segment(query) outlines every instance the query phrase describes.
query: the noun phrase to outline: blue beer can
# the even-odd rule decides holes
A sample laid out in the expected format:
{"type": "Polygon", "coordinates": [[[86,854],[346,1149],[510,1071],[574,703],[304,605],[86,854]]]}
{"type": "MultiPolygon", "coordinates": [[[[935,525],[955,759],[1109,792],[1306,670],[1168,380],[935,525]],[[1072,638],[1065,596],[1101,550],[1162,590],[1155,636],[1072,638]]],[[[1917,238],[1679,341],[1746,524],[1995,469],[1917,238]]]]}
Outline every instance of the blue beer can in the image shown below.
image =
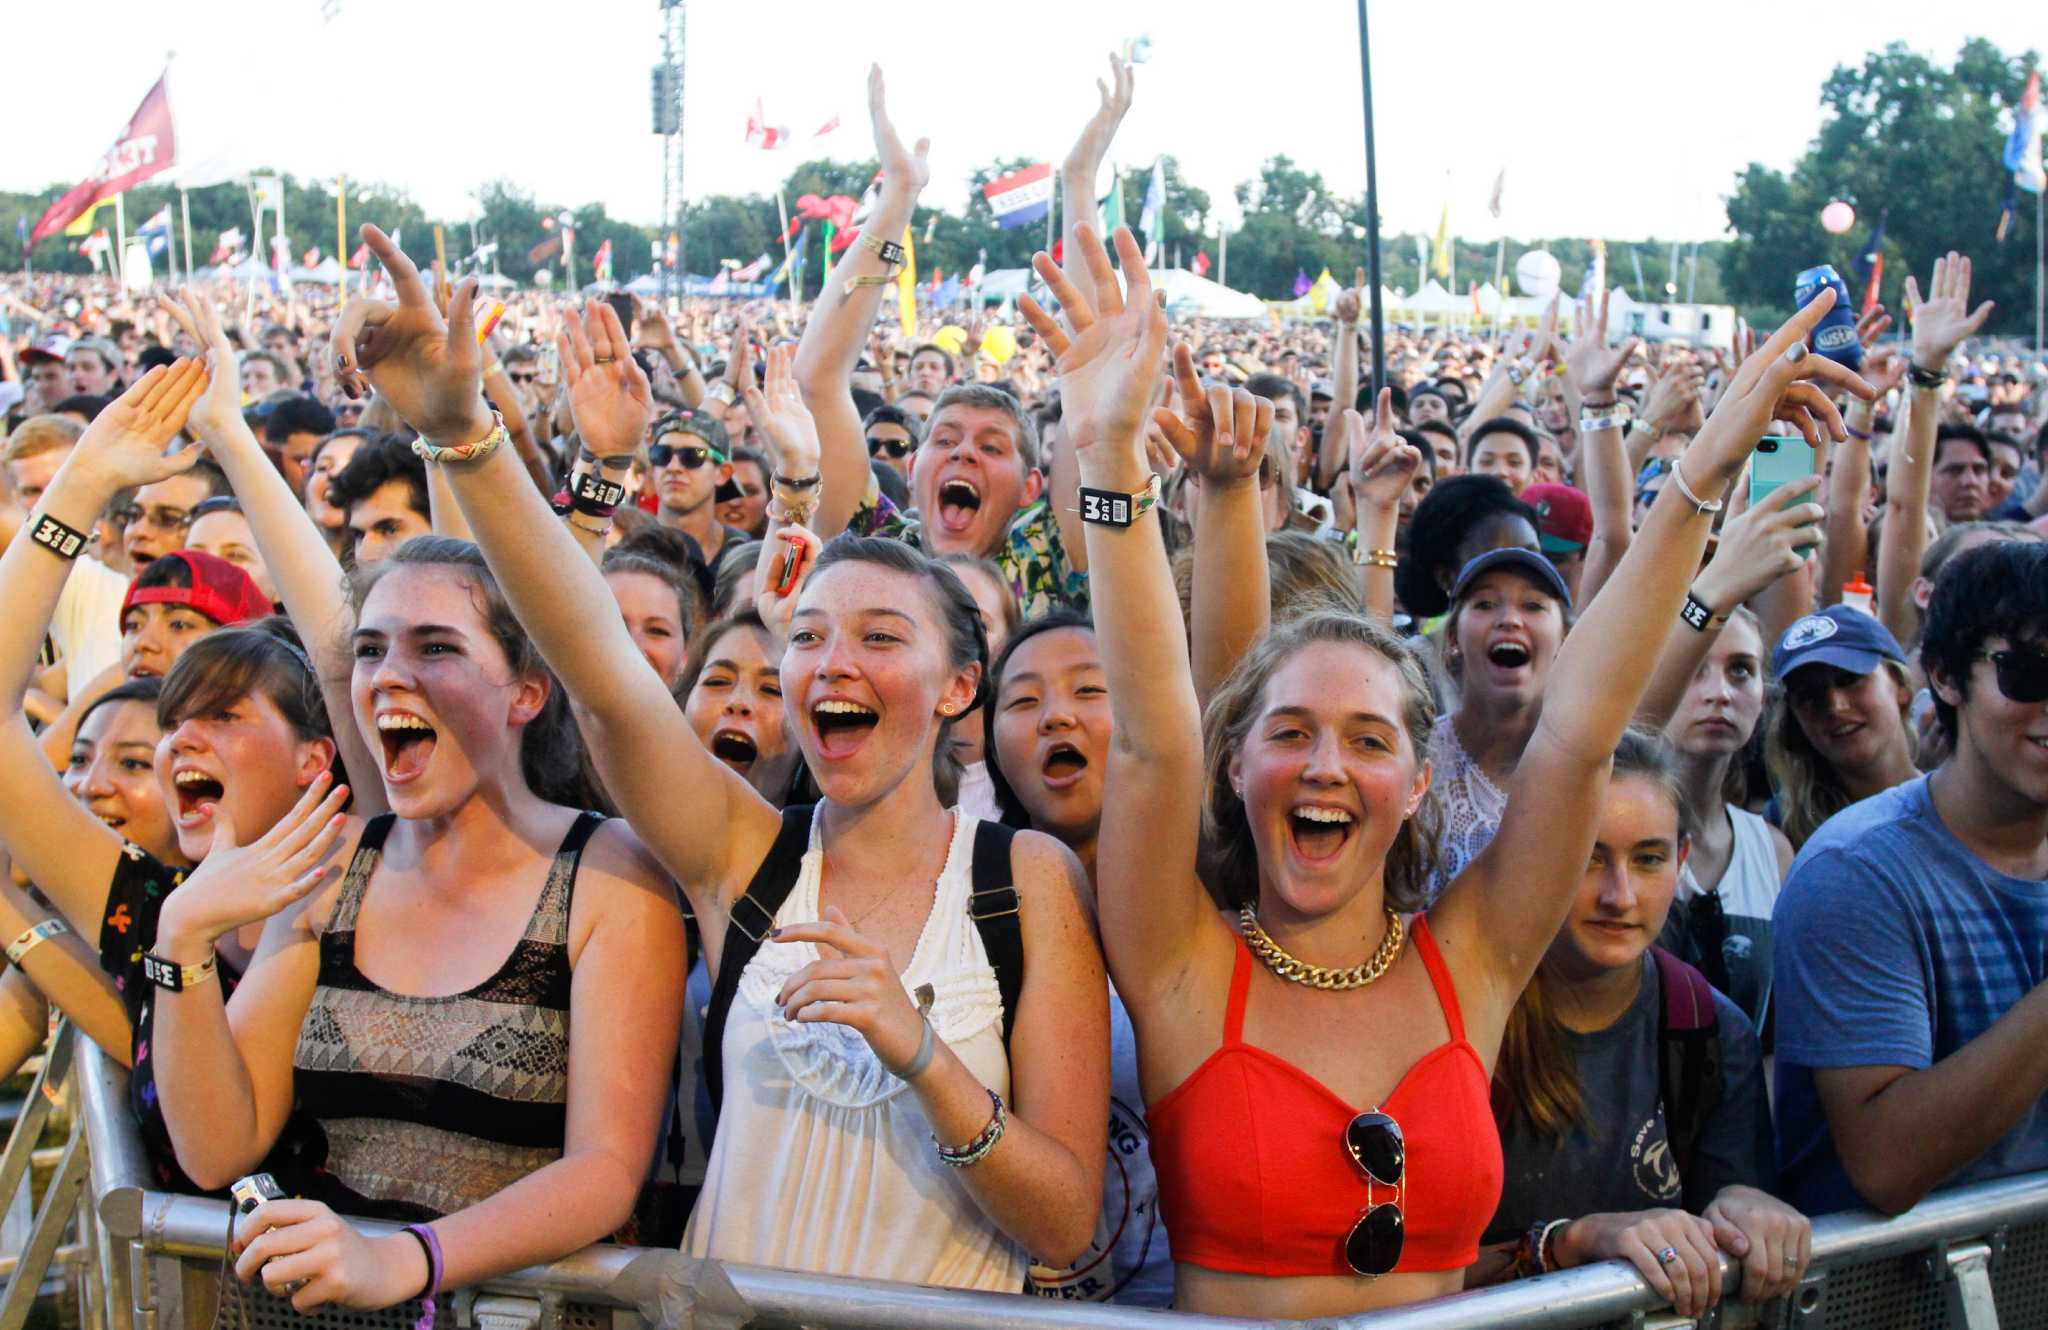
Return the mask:
{"type": "Polygon", "coordinates": [[[1811,349],[1852,371],[1860,371],[1864,350],[1857,334],[1857,319],[1845,284],[1832,265],[1822,263],[1798,274],[1795,284],[1795,307],[1803,309],[1824,288],[1832,288],[1836,294],[1836,303],[1813,331],[1810,342],[1811,349]]]}

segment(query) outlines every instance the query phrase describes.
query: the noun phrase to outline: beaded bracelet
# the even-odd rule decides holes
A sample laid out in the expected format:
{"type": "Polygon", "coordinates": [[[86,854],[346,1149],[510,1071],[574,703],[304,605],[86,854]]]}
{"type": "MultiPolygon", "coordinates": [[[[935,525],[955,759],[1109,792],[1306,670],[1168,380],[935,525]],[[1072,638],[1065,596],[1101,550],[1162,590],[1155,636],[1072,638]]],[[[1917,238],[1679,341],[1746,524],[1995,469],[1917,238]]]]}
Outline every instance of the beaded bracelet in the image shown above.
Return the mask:
{"type": "Polygon", "coordinates": [[[1005,1108],[1001,1096],[992,1089],[986,1089],[993,1105],[993,1114],[989,1123],[973,1141],[956,1149],[948,1147],[933,1137],[941,1162],[953,1168],[969,1167],[979,1162],[991,1152],[1002,1137],[1005,1127],[1005,1108]]]}
{"type": "Polygon", "coordinates": [[[509,439],[509,432],[501,415],[493,409],[491,430],[482,438],[471,443],[453,446],[442,446],[431,443],[423,436],[417,437],[412,444],[412,451],[424,460],[439,464],[458,464],[480,461],[495,451],[509,439]]]}

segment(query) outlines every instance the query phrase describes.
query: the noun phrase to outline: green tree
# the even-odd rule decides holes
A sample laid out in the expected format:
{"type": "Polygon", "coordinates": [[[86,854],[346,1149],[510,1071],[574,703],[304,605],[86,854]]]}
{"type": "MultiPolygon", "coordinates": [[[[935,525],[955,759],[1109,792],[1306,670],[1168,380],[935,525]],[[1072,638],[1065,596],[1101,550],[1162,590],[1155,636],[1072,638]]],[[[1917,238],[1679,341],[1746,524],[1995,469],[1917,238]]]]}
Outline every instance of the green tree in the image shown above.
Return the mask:
{"type": "Polygon", "coordinates": [[[1819,90],[1824,119],[1810,147],[1788,173],[1753,164],[1739,175],[1726,209],[1735,236],[1721,271],[1730,297],[1772,322],[1789,312],[1793,280],[1800,269],[1830,262],[1853,284],[1855,260],[1879,215],[1888,211],[1886,301],[1896,308],[1906,270],[1926,279],[1935,256],[1952,248],[1968,251],[1974,262],[1973,296],[2000,302],[1989,329],[2016,330],[2029,322],[2033,280],[2032,210],[2023,208],[2005,245],[1992,244],[1990,236],[2008,180],[2000,153],[2008,115],[2036,58],[2032,51],[2009,57],[1987,40],[1972,38],[1946,69],[1896,42],[1866,56],[1860,66],[1837,66],[1819,90]],[[1852,202],[1861,215],[1849,234],[1830,236],[1819,226],[1819,211],[1833,198],[1852,202]]]}

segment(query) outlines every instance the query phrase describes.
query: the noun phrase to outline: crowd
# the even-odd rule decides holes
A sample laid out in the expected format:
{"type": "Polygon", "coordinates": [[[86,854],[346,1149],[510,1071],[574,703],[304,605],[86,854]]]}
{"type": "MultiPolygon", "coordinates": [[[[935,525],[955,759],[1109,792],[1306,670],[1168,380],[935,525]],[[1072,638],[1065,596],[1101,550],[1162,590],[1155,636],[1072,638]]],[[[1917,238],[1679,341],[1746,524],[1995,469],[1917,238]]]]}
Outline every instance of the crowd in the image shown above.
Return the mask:
{"type": "MultiPolygon", "coordinates": [[[[372,227],[388,300],[193,287],[143,303],[80,279],[11,280],[0,308],[6,506],[0,562],[0,937],[0,1066],[19,1066],[60,1011],[130,1069],[130,1105],[163,1188],[210,1192],[263,1169],[288,1191],[238,1222],[235,1271],[309,1308],[385,1308],[614,1239],[806,1271],[1273,1318],[1339,1315],[1591,1262],[1622,1259],[1688,1316],[1720,1300],[1725,1253],[1750,1301],[1788,1294],[1810,1262],[1810,1216],[1859,1205],[1900,1212],[1939,1186],[2048,1168],[2048,467],[2043,364],[1982,339],[1967,257],[1942,255],[1897,332],[1881,307],[1855,322],[1860,358],[1808,350],[1837,295],[1722,348],[1648,347],[1610,327],[1601,293],[1497,340],[1477,331],[1389,330],[1384,391],[1367,390],[1356,289],[1320,321],[1171,326],[1130,236],[1073,216],[1018,309],[897,334],[897,247],[929,172],[890,123],[878,71],[869,89],[882,186],[862,232],[812,306],[519,298],[481,332],[474,280],[424,274],[372,227]],[[352,1219],[408,1225],[371,1240],[352,1219]]],[[[1063,167],[1064,198],[1088,198],[1133,91],[1121,65],[1063,167]]]]}

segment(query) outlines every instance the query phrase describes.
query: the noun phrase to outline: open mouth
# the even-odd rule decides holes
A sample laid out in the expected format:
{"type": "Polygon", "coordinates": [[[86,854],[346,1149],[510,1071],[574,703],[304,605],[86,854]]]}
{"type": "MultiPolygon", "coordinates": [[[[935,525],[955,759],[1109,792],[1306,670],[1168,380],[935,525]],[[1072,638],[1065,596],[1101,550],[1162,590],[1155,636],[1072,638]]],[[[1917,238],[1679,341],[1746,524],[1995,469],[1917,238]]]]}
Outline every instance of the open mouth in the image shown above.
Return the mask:
{"type": "Polygon", "coordinates": [[[758,757],[758,746],[752,737],[740,731],[731,729],[720,729],[713,734],[710,745],[713,755],[740,774],[748,774],[758,757]]]}
{"type": "Polygon", "coordinates": [[[424,720],[408,713],[390,712],[377,716],[376,723],[383,753],[385,778],[391,783],[402,784],[417,779],[427,766],[437,742],[437,732],[424,720]]]}
{"type": "Polygon", "coordinates": [[[1530,664],[1531,654],[1527,646],[1518,642],[1504,641],[1499,642],[1488,648],[1487,655],[1488,661],[1500,669],[1518,669],[1530,664]]]}
{"type": "Polygon", "coordinates": [[[1303,805],[1291,810],[1288,819],[1290,833],[1296,853],[1304,860],[1315,863],[1331,860],[1341,852],[1355,830],[1355,819],[1349,811],[1325,806],[1303,805]]]}
{"type": "Polygon", "coordinates": [[[208,819],[224,794],[224,787],[221,781],[202,771],[188,768],[175,773],[173,780],[177,803],[177,822],[182,828],[196,826],[208,819]]]}
{"type": "Polygon", "coordinates": [[[814,705],[811,713],[822,756],[832,761],[853,755],[879,722],[879,713],[862,704],[842,699],[827,699],[814,705]]]}
{"type": "Polygon", "coordinates": [[[1089,765],[1087,756],[1071,743],[1061,742],[1053,746],[1044,757],[1041,770],[1045,786],[1054,789],[1070,788],[1080,780],[1089,765]]]}
{"type": "Polygon", "coordinates": [[[942,528],[953,533],[963,532],[973,523],[981,507],[982,497],[977,487],[971,482],[964,479],[952,479],[941,484],[936,495],[937,521],[942,528]]]}
{"type": "Polygon", "coordinates": [[[137,662],[130,666],[127,677],[131,679],[158,678],[161,672],[152,666],[137,662]]]}

